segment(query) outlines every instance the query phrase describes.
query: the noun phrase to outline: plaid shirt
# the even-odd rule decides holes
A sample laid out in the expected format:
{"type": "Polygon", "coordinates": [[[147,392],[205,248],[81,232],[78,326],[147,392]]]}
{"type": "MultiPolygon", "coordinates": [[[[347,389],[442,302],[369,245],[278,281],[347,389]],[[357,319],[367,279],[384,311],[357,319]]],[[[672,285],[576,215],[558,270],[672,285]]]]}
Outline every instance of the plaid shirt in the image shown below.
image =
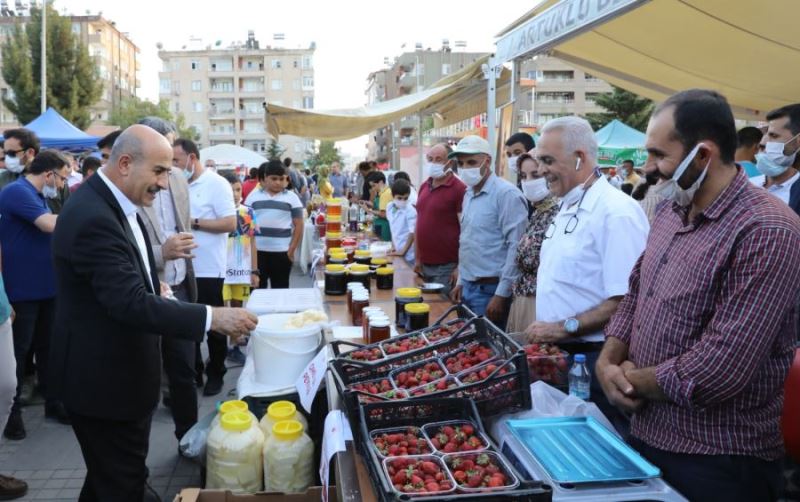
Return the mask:
{"type": "Polygon", "coordinates": [[[782,456],[783,444],[780,428],[784,380],[792,359],[798,327],[798,300],[800,292],[800,219],[781,201],[749,183],[741,169],[735,179],[708,208],[691,223],[685,224],[687,209],[668,203],[660,206],[649,235],[647,247],[631,273],[629,290],[606,329],[606,335],[618,338],[629,346],[629,358],[638,368],[656,367],[656,380],[670,402],[650,402],[632,418],[632,434],[649,445],[667,451],[694,454],[750,455],[769,460],[782,456]]]}

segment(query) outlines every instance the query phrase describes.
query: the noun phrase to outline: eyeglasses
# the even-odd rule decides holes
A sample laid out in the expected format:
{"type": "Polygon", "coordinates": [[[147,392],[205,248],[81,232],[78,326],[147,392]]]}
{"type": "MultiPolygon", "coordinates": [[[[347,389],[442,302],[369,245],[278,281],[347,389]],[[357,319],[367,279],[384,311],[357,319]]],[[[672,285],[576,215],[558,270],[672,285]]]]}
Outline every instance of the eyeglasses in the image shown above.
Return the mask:
{"type": "MultiPolygon", "coordinates": [[[[590,188],[584,190],[580,198],[575,212],[568,220],[564,229],[564,234],[567,235],[571,234],[576,228],[579,222],[578,215],[583,199],[590,188]]],[[[544,235],[545,240],[546,239],[552,238],[556,230],[555,220],[553,220],[548,227],[544,235]]],[[[563,201],[562,203],[559,212],[563,207],[563,201]]]]}
{"type": "Polygon", "coordinates": [[[66,182],[68,178],[60,175],[60,174],[55,171],[49,171],[53,174],[59,178],[62,182],[66,182]]]}
{"type": "Polygon", "coordinates": [[[26,150],[21,149],[19,150],[5,150],[4,152],[6,156],[15,157],[19,154],[25,151],[26,150]]]}

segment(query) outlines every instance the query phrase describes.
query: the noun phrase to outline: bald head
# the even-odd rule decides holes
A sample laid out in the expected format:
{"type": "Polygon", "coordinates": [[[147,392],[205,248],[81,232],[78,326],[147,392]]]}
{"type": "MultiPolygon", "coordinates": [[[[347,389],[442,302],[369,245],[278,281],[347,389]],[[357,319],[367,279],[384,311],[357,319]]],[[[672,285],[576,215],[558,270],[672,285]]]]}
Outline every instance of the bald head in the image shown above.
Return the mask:
{"type": "Polygon", "coordinates": [[[152,205],[156,193],[161,189],[167,189],[167,178],[172,160],[172,148],[166,138],[155,130],[145,125],[132,125],[123,131],[114,143],[108,163],[103,169],[103,173],[125,194],[127,198],[137,206],[152,205]]]}

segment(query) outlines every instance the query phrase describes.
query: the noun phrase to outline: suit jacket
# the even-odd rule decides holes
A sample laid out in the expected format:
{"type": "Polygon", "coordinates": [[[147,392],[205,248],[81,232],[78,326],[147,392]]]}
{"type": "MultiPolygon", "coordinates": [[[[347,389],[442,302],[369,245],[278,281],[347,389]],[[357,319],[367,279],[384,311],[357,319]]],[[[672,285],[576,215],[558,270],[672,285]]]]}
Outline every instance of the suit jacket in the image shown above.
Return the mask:
{"type": "Polygon", "coordinates": [[[800,180],[794,183],[791,188],[790,191],[789,205],[792,210],[800,216],[800,180]]]}
{"type": "MultiPolygon", "coordinates": [[[[170,194],[172,198],[176,224],[180,233],[191,229],[189,192],[188,184],[180,169],[172,168],[169,177],[170,194]]],[[[159,278],[164,281],[164,269],[165,263],[161,249],[167,238],[163,232],[159,215],[153,207],[141,207],[139,213],[151,243],[159,278]]],[[[197,298],[196,280],[194,273],[192,259],[185,259],[186,267],[186,283],[190,302],[196,302],[197,298]]]]}
{"type": "Polygon", "coordinates": [[[99,176],[91,176],[67,202],[58,220],[53,239],[57,294],[56,320],[50,354],[52,387],[68,409],[83,415],[112,420],[139,420],[148,416],[158,404],[161,366],[159,334],[200,342],[205,331],[206,311],[204,306],[166,299],[158,296],[156,270],[148,236],[144,233],[152,273],[148,276],[128,221],[110,189],[99,176]]]}

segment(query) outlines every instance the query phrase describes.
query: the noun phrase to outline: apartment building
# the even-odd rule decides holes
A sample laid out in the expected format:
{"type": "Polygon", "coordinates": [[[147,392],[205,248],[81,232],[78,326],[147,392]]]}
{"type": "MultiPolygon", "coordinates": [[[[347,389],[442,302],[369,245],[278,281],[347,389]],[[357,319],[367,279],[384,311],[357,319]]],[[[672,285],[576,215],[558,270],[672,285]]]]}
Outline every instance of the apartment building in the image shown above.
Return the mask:
{"type": "MultiPolygon", "coordinates": [[[[88,47],[90,55],[97,65],[99,76],[104,84],[103,92],[98,102],[91,107],[92,125],[103,125],[107,124],[111,110],[126,98],[136,96],[137,90],[141,85],[138,73],[140,69],[140,50],[129,37],[127,33],[121,31],[116,27],[116,23],[99,15],[88,15],[84,16],[70,16],[73,31],[88,47]]],[[[26,24],[31,18],[25,15],[5,16],[0,17],[0,42],[4,41],[11,34],[15,24],[26,24]]],[[[14,115],[0,101],[0,128],[7,128],[19,125],[14,115]]],[[[0,95],[6,97],[12,91],[0,74],[0,95]]]]}
{"type": "MultiPolygon", "coordinates": [[[[235,144],[260,153],[265,153],[271,139],[267,133],[263,105],[268,102],[300,109],[314,108],[314,42],[307,48],[297,49],[269,46],[262,48],[251,30],[245,43],[233,44],[227,48],[207,46],[203,48],[173,51],[159,50],[163,66],[159,76],[159,97],[168,100],[171,112],[185,115],[187,125],[194,127],[200,135],[199,145],[235,144]]],[[[304,161],[314,141],[287,135],[279,137],[279,144],[285,148],[285,155],[296,161],[304,161]]]]}

